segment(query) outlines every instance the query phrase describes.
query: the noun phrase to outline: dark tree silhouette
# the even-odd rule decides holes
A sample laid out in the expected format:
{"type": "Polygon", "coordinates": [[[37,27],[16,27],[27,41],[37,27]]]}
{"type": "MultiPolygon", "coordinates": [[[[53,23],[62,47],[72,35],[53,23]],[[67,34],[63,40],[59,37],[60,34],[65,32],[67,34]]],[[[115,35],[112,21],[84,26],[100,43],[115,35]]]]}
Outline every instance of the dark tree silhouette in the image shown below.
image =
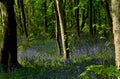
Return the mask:
{"type": "Polygon", "coordinates": [[[92,20],[92,0],[89,0],[89,26],[90,36],[93,37],[93,33],[92,20]]]}
{"type": "Polygon", "coordinates": [[[14,9],[14,0],[2,0],[1,2],[0,0],[1,4],[2,20],[3,25],[2,28],[2,36],[3,34],[2,41],[1,51],[0,54],[1,54],[0,57],[0,63],[3,64],[3,68],[1,68],[5,71],[9,70],[7,69],[13,67],[17,67],[19,65],[17,59],[17,36],[16,27],[16,23],[14,9]]]}

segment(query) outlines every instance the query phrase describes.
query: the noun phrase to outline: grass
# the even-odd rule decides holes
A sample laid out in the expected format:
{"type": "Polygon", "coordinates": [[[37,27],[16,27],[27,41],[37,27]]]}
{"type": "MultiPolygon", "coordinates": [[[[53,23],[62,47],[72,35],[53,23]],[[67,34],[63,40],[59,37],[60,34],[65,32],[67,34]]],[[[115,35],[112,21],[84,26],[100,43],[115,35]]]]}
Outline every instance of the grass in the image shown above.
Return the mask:
{"type": "MultiPolygon", "coordinates": [[[[20,48],[18,50],[18,59],[19,63],[24,67],[12,72],[6,73],[0,73],[0,79],[98,79],[98,76],[96,75],[95,74],[93,78],[93,74],[88,74],[89,77],[80,78],[79,75],[85,70],[87,66],[94,65],[103,65],[108,66],[112,64],[114,65],[114,48],[112,42],[108,40],[99,40],[95,42],[94,41],[92,42],[86,39],[87,40],[82,40],[81,42],[77,43],[73,42],[73,44],[72,44],[74,48],[71,53],[70,56],[71,58],[68,60],[66,61],[62,58],[64,57],[58,57],[56,53],[57,53],[57,50],[55,40],[51,39],[45,40],[41,40],[38,38],[39,39],[34,39],[30,40],[29,46],[25,49],[25,51],[20,48]],[[20,53],[23,52],[25,53],[20,53]]],[[[103,77],[99,77],[99,79],[103,79],[103,77]]]]}

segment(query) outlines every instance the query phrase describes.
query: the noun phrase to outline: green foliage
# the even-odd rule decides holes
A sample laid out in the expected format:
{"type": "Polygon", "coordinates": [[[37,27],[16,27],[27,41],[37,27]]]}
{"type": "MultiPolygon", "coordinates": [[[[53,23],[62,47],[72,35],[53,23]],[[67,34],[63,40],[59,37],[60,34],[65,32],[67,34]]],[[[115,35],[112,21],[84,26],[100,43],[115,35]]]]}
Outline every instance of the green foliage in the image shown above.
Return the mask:
{"type": "MultiPolygon", "coordinates": [[[[45,15],[44,14],[44,9],[45,11],[44,7],[45,9],[43,2],[44,4],[45,0],[26,0],[24,1],[25,9],[26,19],[28,32],[29,36],[33,35],[34,36],[39,36],[45,38],[53,38],[55,35],[55,25],[56,21],[55,16],[54,4],[54,0],[46,0],[46,15],[45,15]],[[45,16],[48,18],[47,19],[47,32],[43,31],[45,30],[45,26],[44,21],[45,16]]],[[[82,14],[84,10],[85,12],[85,16],[89,15],[88,14],[89,2],[89,0],[82,0],[78,2],[80,3],[75,4],[74,1],[73,1],[72,1],[67,0],[62,2],[65,2],[65,6],[64,4],[61,5],[65,7],[62,9],[64,9],[66,13],[66,17],[64,18],[66,18],[67,30],[71,32],[72,35],[74,31],[75,32],[76,32],[76,28],[75,15],[75,10],[79,8],[80,12],[79,13],[80,25],[81,27],[82,18],[83,14],[82,14]]],[[[96,18],[95,16],[96,20],[97,23],[95,24],[97,28],[99,27],[98,24],[99,26],[99,22],[100,20],[100,24],[102,28],[102,29],[97,29],[97,33],[101,40],[102,37],[102,39],[106,37],[104,34],[106,30],[107,36],[109,32],[108,31],[109,29],[107,27],[107,23],[105,15],[105,12],[103,6],[101,5],[101,1],[103,0],[93,0],[93,12],[95,8],[96,12],[96,18]],[[98,12],[99,14],[100,12],[100,18],[99,16],[98,12]]],[[[89,28],[88,17],[86,17],[86,20],[85,25],[82,31],[86,33],[89,33],[89,28]]],[[[110,4],[110,0],[108,1],[110,4]]],[[[16,14],[17,14],[17,10],[16,10],[16,14]]],[[[16,9],[17,9],[18,8],[14,8],[16,9]]],[[[93,27],[94,29],[94,24],[93,27]]]]}
{"type": "Polygon", "coordinates": [[[73,39],[74,37],[75,39],[75,35],[73,34],[72,34],[68,36],[68,48],[69,46],[68,50],[72,50],[71,51],[75,49],[74,45],[72,44],[74,44],[73,39]]]}
{"type": "Polygon", "coordinates": [[[106,67],[102,65],[89,65],[91,66],[87,66],[86,70],[79,75],[79,77],[83,77],[82,78],[87,76],[89,74],[87,73],[93,72],[94,74],[104,76],[105,75],[109,77],[113,76],[114,77],[120,77],[120,71],[118,71],[116,66],[111,65],[108,67],[106,67]]]}
{"type": "Polygon", "coordinates": [[[107,28],[106,25],[104,25],[104,24],[99,27],[100,28],[98,34],[99,34],[99,38],[102,39],[106,39],[109,35],[110,30],[108,26],[107,28]]]}
{"type": "MultiPolygon", "coordinates": [[[[45,16],[47,16],[47,23],[48,27],[47,28],[47,32],[44,31],[44,6],[43,4],[45,0],[25,0],[24,2],[27,21],[27,27],[29,35],[29,42],[24,42],[25,45],[26,43],[26,49],[22,51],[27,52],[21,55],[23,55],[24,56],[30,52],[33,54],[35,53],[35,56],[31,57],[29,57],[30,55],[22,59],[18,59],[20,64],[24,67],[13,72],[5,73],[0,73],[0,79],[41,79],[39,78],[46,79],[77,79],[79,75],[79,79],[90,79],[94,78],[90,75],[87,74],[92,73],[96,78],[96,75],[105,76],[103,75],[109,76],[113,76],[118,77],[120,73],[120,72],[116,70],[116,66],[112,66],[106,67],[107,64],[107,66],[112,63],[111,62],[112,58],[114,58],[113,51],[113,50],[111,46],[110,49],[112,49],[112,51],[107,49],[102,45],[101,47],[103,46],[103,48],[97,47],[94,39],[94,42],[92,42],[87,39],[89,34],[88,16],[87,18],[86,16],[86,20],[85,25],[82,31],[80,41],[76,41],[76,27],[75,14],[75,10],[79,8],[80,10],[79,15],[80,23],[81,25],[82,19],[82,11],[85,10],[85,16],[89,15],[88,14],[89,2],[89,0],[80,0],[80,3],[77,5],[74,4],[74,2],[70,2],[70,0],[66,0],[66,3],[64,9],[66,13],[67,31],[68,33],[69,31],[68,38],[68,43],[69,47],[68,49],[72,51],[71,55],[69,56],[71,57],[69,60],[65,61],[63,57],[60,57],[56,56],[57,48],[55,40],[53,39],[55,36],[55,22],[56,24],[55,17],[55,12],[53,6],[53,1],[47,0],[47,12],[45,16]],[[94,44],[96,45],[95,47],[95,51],[91,50],[91,49],[94,44]],[[97,62],[103,65],[93,65],[97,62]],[[78,52],[74,51],[78,49],[78,52]],[[108,65],[107,61],[108,62],[110,63],[108,65]],[[28,52],[26,51],[31,50],[28,52]],[[31,51],[34,50],[36,51],[31,51]]],[[[107,26],[107,24],[104,10],[101,4],[101,0],[93,0],[93,7],[96,11],[96,17],[97,23],[93,25],[93,29],[96,25],[97,30],[98,38],[100,38],[96,40],[102,40],[107,39],[107,35],[109,34],[109,29],[107,26]],[[99,20],[97,19],[100,19],[100,26],[98,22],[99,20]],[[100,18],[99,16],[98,12],[99,14],[100,12],[100,18]]],[[[25,48],[21,43],[21,42],[22,41],[18,42],[18,49],[22,50],[21,49],[25,48]]],[[[109,41],[105,47],[109,47],[109,41]]],[[[0,37],[0,41],[1,39],[3,37],[0,37]]],[[[1,28],[0,26],[0,30],[1,32],[1,28]]],[[[20,52],[19,50],[17,51],[20,52]]]]}

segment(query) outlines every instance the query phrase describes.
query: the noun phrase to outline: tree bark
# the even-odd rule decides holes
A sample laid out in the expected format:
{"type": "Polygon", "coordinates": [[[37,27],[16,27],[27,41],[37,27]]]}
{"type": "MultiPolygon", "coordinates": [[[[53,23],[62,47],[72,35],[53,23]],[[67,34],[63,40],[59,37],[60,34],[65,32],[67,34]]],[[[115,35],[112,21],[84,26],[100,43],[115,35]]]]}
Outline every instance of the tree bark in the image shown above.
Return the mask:
{"type": "Polygon", "coordinates": [[[2,17],[3,26],[2,27],[2,36],[3,34],[2,40],[1,53],[0,57],[1,55],[0,59],[1,57],[0,61],[3,65],[3,70],[7,71],[8,68],[17,66],[18,65],[17,56],[17,38],[16,23],[14,9],[14,0],[5,0],[0,3],[2,3],[1,7],[2,17]]]}
{"type": "Polygon", "coordinates": [[[67,46],[67,37],[65,32],[66,24],[64,23],[65,19],[63,15],[65,14],[62,9],[61,6],[61,0],[56,0],[57,8],[59,18],[60,24],[61,35],[63,48],[64,56],[64,58],[65,60],[69,58],[69,52],[67,46]]]}
{"type": "MultiPolygon", "coordinates": [[[[115,51],[115,55],[116,67],[117,65],[119,72],[120,70],[120,0],[112,0],[112,11],[113,25],[113,29],[114,39],[115,51]]],[[[120,79],[119,77],[118,79],[120,79]]]]}

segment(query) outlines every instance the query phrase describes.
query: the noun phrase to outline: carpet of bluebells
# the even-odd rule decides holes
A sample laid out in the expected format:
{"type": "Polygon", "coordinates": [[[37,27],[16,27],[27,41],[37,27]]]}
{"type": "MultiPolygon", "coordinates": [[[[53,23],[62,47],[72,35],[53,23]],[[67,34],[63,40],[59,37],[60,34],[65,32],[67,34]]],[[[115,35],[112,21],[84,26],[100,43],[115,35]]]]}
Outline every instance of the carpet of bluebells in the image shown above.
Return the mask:
{"type": "MultiPolygon", "coordinates": [[[[56,44],[55,40],[51,39],[45,40],[33,39],[25,49],[21,46],[18,46],[18,60],[19,62],[23,67],[17,70],[7,73],[0,73],[0,79],[85,79],[83,78],[79,78],[79,75],[85,70],[87,66],[95,64],[107,65],[114,64],[114,47],[112,41],[108,40],[102,40],[90,41],[86,39],[87,40],[82,40],[79,42],[73,42],[73,44],[71,44],[70,59],[66,60],[63,59],[63,57],[59,57],[57,53],[58,53],[56,44]]],[[[95,75],[93,79],[99,79],[95,75]]],[[[91,73],[87,75],[91,75],[91,79],[92,79],[92,77],[91,73]]]]}

